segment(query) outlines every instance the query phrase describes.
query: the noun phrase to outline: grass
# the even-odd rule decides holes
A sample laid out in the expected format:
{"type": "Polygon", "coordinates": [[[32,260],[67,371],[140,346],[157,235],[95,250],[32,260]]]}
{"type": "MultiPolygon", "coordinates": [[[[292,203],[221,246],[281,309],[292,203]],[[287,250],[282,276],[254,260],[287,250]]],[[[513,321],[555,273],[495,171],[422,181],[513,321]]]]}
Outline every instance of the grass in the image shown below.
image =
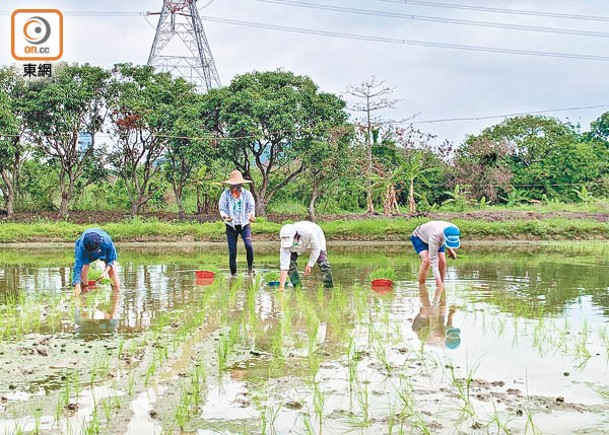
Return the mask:
{"type": "MultiPolygon", "coordinates": [[[[452,221],[460,227],[465,242],[469,239],[503,239],[510,240],[533,239],[538,240],[561,239],[609,239],[609,225],[589,218],[574,219],[553,217],[548,219],[487,221],[474,218],[470,220],[459,218],[452,221]]],[[[200,223],[196,222],[165,222],[135,218],[127,221],[103,224],[103,228],[110,234],[115,242],[176,241],[225,241],[224,226],[221,222],[200,223]]],[[[415,227],[429,220],[425,218],[404,219],[400,218],[386,218],[360,219],[354,218],[319,223],[329,240],[406,240],[415,227]]],[[[42,222],[31,223],[4,222],[0,224],[0,243],[47,242],[74,242],[84,230],[95,225],[82,225],[65,222],[42,222]]],[[[282,223],[276,223],[260,218],[252,226],[254,237],[277,240],[282,223]]]]}

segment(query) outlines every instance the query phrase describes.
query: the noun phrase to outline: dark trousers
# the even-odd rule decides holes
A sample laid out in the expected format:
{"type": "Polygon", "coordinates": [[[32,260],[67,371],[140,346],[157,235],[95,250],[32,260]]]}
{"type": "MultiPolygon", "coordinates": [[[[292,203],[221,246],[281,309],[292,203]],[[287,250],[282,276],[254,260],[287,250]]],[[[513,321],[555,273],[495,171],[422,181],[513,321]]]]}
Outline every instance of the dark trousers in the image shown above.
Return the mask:
{"type": "Polygon", "coordinates": [[[226,224],[226,233],[229,252],[229,266],[231,274],[235,274],[237,270],[236,260],[237,258],[237,246],[238,236],[241,235],[245,247],[248,266],[248,272],[253,272],[254,252],[252,242],[252,234],[250,225],[243,226],[241,225],[235,225],[235,228],[234,228],[226,224]]]}
{"type": "MultiPolygon", "coordinates": [[[[334,288],[332,272],[326,251],[321,251],[320,255],[317,260],[317,264],[318,264],[322,273],[322,278],[325,288],[334,288]]],[[[290,278],[290,282],[296,287],[301,284],[300,278],[297,267],[298,253],[291,253],[290,264],[288,274],[290,278]]]]}

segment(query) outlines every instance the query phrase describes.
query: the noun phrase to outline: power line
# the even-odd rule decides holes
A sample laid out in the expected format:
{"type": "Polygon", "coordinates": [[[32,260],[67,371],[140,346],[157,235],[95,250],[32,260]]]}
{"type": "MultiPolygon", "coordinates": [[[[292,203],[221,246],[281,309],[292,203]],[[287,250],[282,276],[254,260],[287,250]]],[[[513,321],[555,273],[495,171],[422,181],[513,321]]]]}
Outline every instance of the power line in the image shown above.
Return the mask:
{"type": "MultiPolygon", "coordinates": [[[[547,109],[535,111],[526,111],[510,113],[498,115],[486,115],[471,117],[449,118],[408,122],[394,122],[391,124],[424,124],[448,122],[478,121],[483,120],[515,117],[520,116],[570,111],[580,111],[604,108],[609,108],[609,104],[600,104],[602,105],[580,106],[564,108],[547,109]]],[[[159,134],[154,136],[158,138],[192,140],[199,140],[222,141],[230,140],[259,139],[260,135],[253,135],[226,137],[215,134],[207,134],[200,136],[191,136],[175,135],[159,134]]],[[[18,137],[31,135],[35,136],[50,137],[72,137],[73,133],[68,133],[60,135],[50,134],[37,135],[36,133],[22,134],[4,134],[0,131],[0,137],[18,137]]],[[[95,137],[99,137],[116,138],[116,135],[101,132],[95,134],[95,137]]],[[[272,135],[284,134],[289,132],[278,132],[268,133],[267,136],[272,135]]],[[[328,132],[333,129],[321,130],[321,132],[328,132]]]]}
{"type": "Polygon", "coordinates": [[[490,47],[448,43],[434,42],[382,37],[372,36],[357,34],[301,28],[297,27],[276,25],[212,17],[208,16],[202,16],[201,18],[207,21],[233,25],[283,31],[287,32],[340,38],[345,39],[359,40],[404,45],[462,50],[468,51],[523,55],[532,56],[575,59],[584,60],[609,61],[609,56],[591,55],[572,53],[550,52],[490,47]]]}
{"type": "Polygon", "coordinates": [[[253,0],[259,2],[321,10],[350,13],[371,16],[377,16],[387,18],[394,18],[415,21],[423,21],[450,24],[473,26],[502,29],[548,33],[580,36],[609,38],[609,33],[605,32],[579,30],[549,27],[524,25],[505,23],[499,23],[483,21],[425,16],[372,10],[343,7],[319,4],[313,4],[299,1],[283,0],[253,0]]]}
{"type": "MultiPolygon", "coordinates": [[[[135,11],[126,11],[122,12],[116,11],[62,11],[62,15],[67,16],[89,16],[94,17],[98,16],[111,17],[121,17],[144,16],[149,12],[135,11]]],[[[0,11],[0,15],[8,15],[12,14],[12,11],[0,11]]]]}
{"type": "Polygon", "coordinates": [[[578,111],[602,108],[608,108],[609,104],[602,104],[604,105],[599,105],[575,107],[552,109],[548,109],[536,111],[520,112],[511,113],[499,115],[492,115],[472,117],[444,118],[445,119],[428,120],[408,122],[406,124],[425,124],[449,122],[477,121],[484,120],[514,117],[528,115],[569,111],[578,111]]]}
{"type": "Polygon", "coordinates": [[[481,6],[454,4],[428,1],[410,0],[375,0],[373,1],[388,3],[407,5],[415,5],[442,8],[448,8],[464,10],[471,10],[496,13],[537,16],[553,18],[609,22],[609,17],[603,16],[549,12],[528,10],[522,10],[481,6]]]}
{"type": "MultiPolygon", "coordinates": [[[[582,60],[609,61],[609,56],[589,55],[574,53],[568,53],[528,50],[515,49],[447,43],[413,40],[375,36],[330,31],[318,30],[245,21],[227,19],[207,16],[201,16],[201,18],[207,21],[226,24],[280,31],[338,38],[405,45],[462,50],[470,51],[522,55],[544,57],[562,58],[582,60]]],[[[65,15],[122,17],[133,16],[146,16],[148,12],[65,12],[65,15]]],[[[2,11],[0,15],[8,14],[10,12],[2,11]]]]}

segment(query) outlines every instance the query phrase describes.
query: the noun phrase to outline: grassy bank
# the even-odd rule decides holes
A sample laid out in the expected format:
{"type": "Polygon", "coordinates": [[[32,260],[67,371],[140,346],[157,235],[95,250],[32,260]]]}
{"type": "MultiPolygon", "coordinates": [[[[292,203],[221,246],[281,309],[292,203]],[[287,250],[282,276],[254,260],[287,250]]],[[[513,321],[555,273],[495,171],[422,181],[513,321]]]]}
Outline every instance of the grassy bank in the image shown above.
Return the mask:
{"type": "MultiPolygon", "coordinates": [[[[540,220],[515,220],[489,221],[458,219],[451,220],[461,228],[464,240],[558,240],[581,239],[609,239],[609,224],[591,219],[551,218],[540,220]]],[[[133,219],[101,225],[116,242],[178,241],[224,241],[224,223],[167,222],[133,219]]],[[[400,218],[392,219],[379,218],[375,219],[360,219],[338,220],[320,223],[329,240],[360,240],[365,241],[406,240],[415,227],[429,220],[425,218],[404,219],[400,218]]],[[[58,222],[16,223],[6,222],[0,224],[0,243],[49,242],[72,242],[87,228],[96,226],[58,222]]],[[[259,219],[252,227],[255,240],[276,240],[282,224],[259,219]]]]}

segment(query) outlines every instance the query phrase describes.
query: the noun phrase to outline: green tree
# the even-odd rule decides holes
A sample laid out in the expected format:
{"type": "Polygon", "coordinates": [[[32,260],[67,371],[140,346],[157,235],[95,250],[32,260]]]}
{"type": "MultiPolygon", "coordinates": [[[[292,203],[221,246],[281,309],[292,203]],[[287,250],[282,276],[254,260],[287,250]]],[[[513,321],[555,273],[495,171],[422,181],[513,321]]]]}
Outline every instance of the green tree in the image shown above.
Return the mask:
{"type": "Polygon", "coordinates": [[[329,143],[335,130],[346,123],[345,103],[337,96],[319,91],[318,87],[310,78],[283,71],[255,72],[237,76],[227,88],[211,90],[206,96],[206,107],[202,115],[208,125],[225,137],[219,142],[222,155],[239,169],[247,179],[260,179],[251,188],[256,201],[257,215],[264,215],[266,206],[276,193],[293,180],[306,169],[308,153],[319,143],[329,143]]]}
{"type": "Polygon", "coordinates": [[[437,168],[429,167],[425,167],[424,157],[422,151],[415,151],[408,156],[402,164],[399,171],[405,178],[408,182],[409,187],[408,190],[408,195],[409,213],[416,213],[415,190],[415,181],[419,180],[420,182],[429,187],[432,185],[426,175],[437,170],[437,168]]]}
{"type": "Polygon", "coordinates": [[[24,98],[26,109],[26,121],[38,151],[38,155],[57,168],[59,176],[59,187],[61,198],[59,209],[59,217],[67,217],[70,200],[74,194],[76,181],[81,175],[86,164],[94,155],[96,135],[102,128],[107,113],[106,96],[109,73],[101,68],[88,65],[70,65],[64,64],[56,69],[52,79],[31,81],[24,98]]]}
{"type": "MultiPolygon", "coordinates": [[[[131,202],[131,215],[137,215],[146,204],[158,193],[162,185],[160,177],[162,166],[162,158],[171,140],[178,148],[187,143],[188,139],[180,140],[174,137],[179,130],[185,128],[185,120],[189,115],[179,116],[180,104],[189,105],[195,97],[191,85],[181,79],[174,79],[167,73],[155,73],[154,68],[149,66],[135,66],[131,64],[117,64],[112,71],[111,94],[110,102],[112,129],[117,139],[117,147],[110,155],[110,162],[124,182],[131,202]]],[[[187,137],[193,130],[189,127],[187,137]]],[[[174,170],[180,164],[176,163],[174,170]]]]}
{"type": "Polygon", "coordinates": [[[332,185],[339,179],[346,176],[350,170],[354,170],[353,164],[354,160],[353,158],[355,151],[350,147],[353,130],[350,126],[345,125],[336,129],[332,134],[331,140],[327,142],[313,142],[309,151],[306,155],[305,178],[311,188],[310,192],[308,204],[309,217],[312,221],[316,221],[315,205],[318,198],[326,192],[330,191],[332,185]]]}
{"type": "Polygon", "coordinates": [[[607,146],[609,146],[609,112],[605,112],[597,119],[591,123],[591,131],[589,132],[589,136],[594,139],[600,140],[607,146]]]}
{"type": "Polygon", "coordinates": [[[5,208],[8,219],[14,215],[14,205],[18,190],[18,185],[20,170],[27,150],[23,138],[25,131],[25,126],[23,112],[23,105],[26,88],[25,81],[15,69],[3,66],[0,70],[0,173],[1,179],[0,188],[3,195],[5,208]]]}
{"type": "Polygon", "coordinates": [[[214,151],[215,140],[209,132],[202,131],[200,116],[200,96],[194,94],[194,90],[179,95],[174,108],[175,116],[171,130],[170,137],[167,142],[163,167],[167,180],[171,183],[178,209],[178,216],[181,221],[185,218],[185,213],[183,201],[183,195],[185,187],[193,182],[193,176],[203,164],[208,163],[214,158],[215,150],[214,151]]]}
{"type": "Polygon", "coordinates": [[[470,138],[472,140],[480,139],[489,141],[495,144],[502,144],[512,150],[510,160],[514,176],[512,182],[514,186],[527,189],[531,199],[539,199],[544,195],[550,196],[561,195],[565,198],[573,196],[571,190],[574,185],[594,180],[599,176],[602,163],[598,158],[597,152],[590,143],[583,141],[571,125],[563,123],[553,118],[529,115],[525,116],[510,118],[495,126],[485,129],[478,137],[470,138]]]}

